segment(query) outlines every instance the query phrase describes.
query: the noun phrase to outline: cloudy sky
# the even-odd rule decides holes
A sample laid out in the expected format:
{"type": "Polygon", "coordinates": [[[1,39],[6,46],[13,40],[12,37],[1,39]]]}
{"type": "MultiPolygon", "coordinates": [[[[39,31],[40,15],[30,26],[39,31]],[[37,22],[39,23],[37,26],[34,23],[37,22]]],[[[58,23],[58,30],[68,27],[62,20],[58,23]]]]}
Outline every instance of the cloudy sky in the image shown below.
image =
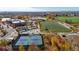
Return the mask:
{"type": "Polygon", "coordinates": [[[47,11],[79,11],[79,7],[25,7],[27,8],[23,7],[22,8],[20,7],[6,7],[8,8],[3,7],[3,9],[1,6],[0,11],[23,11],[30,12],[34,12],[47,11]]]}

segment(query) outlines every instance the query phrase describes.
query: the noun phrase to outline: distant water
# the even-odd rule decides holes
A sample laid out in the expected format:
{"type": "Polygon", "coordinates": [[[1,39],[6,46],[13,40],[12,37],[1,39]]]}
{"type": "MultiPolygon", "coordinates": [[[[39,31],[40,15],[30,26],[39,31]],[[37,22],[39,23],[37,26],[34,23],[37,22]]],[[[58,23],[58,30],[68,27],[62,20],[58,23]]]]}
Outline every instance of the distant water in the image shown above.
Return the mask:
{"type": "Polygon", "coordinates": [[[0,11],[0,12],[9,11],[21,11],[25,12],[23,11],[28,12],[37,12],[44,11],[42,12],[47,11],[53,11],[51,12],[58,11],[79,11],[79,7],[21,7],[23,8],[19,7],[15,8],[17,7],[10,7],[6,8],[4,7],[2,8],[1,6],[0,11]]]}
{"type": "Polygon", "coordinates": [[[79,11],[79,7],[36,7],[34,8],[39,9],[47,11],[79,11]]]}

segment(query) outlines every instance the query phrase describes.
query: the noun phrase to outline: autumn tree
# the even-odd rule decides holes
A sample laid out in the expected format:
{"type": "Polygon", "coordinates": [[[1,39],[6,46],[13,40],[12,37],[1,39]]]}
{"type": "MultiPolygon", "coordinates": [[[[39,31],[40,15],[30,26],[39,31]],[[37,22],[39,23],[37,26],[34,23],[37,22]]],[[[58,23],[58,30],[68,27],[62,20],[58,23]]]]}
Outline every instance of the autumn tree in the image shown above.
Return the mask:
{"type": "Polygon", "coordinates": [[[1,39],[0,42],[0,46],[5,46],[9,43],[4,39],[1,39]]]}
{"type": "Polygon", "coordinates": [[[19,47],[19,51],[25,51],[25,49],[23,45],[20,45],[19,47]]]}
{"type": "Polygon", "coordinates": [[[34,44],[33,44],[29,46],[28,50],[31,51],[39,51],[40,49],[34,44]]]}

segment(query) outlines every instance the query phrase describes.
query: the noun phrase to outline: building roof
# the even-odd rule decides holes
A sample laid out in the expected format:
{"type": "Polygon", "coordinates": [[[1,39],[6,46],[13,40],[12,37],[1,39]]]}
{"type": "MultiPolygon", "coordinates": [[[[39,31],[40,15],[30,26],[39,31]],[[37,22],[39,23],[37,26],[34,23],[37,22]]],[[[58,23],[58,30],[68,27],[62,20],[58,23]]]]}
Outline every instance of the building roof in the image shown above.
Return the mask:
{"type": "Polygon", "coordinates": [[[10,18],[2,18],[2,21],[6,21],[12,19],[10,18]]]}

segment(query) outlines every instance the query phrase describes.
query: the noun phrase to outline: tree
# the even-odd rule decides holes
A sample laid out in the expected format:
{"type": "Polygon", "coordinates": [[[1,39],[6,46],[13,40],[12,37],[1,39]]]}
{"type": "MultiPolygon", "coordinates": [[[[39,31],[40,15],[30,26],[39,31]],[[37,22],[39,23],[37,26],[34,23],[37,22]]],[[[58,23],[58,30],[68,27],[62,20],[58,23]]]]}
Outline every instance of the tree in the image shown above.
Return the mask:
{"type": "Polygon", "coordinates": [[[62,45],[62,49],[66,51],[69,50],[70,50],[71,46],[69,42],[65,41],[62,45]]]}
{"type": "Polygon", "coordinates": [[[0,42],[0,51],[7,51],[8,50],[6,46],[8,45],[8,43],[5,39],[1,39],[0,42]]]}
{"type": "Polygon", "coordinates": [[[40,49],[34,44],[33,44],[29,46],[28,50],[31,51],[39,51],[40,49]]]}
{"type": "Polygon", "coordinates": [[[50,21],[55,20],[55,15],[51,14],[48,14],[46,17],[48,18],[46,19],[50,21]]]}
{"type": "Polygon", "coordinates": [[[27,19],[30,17],[26,16],[19,16],[16,18],[20,19],[24,19],[22,20],[27,19]]]}
{"type": "Polygon", "coordinates": [[[19,16],[16,18],[21,19],[22,19],[22,16],[19,16]]]}
{"type": "Polygon", "coordinates": [[[25,49],[23,45],[20,45],[19,47],[19,51],[25,51],[25,49]]]}
{"type": "Polygon", "coordinates": [[[7,46],[8,42],[4,39],[1,39],[0,42],[0,46],[7,46]]]}

